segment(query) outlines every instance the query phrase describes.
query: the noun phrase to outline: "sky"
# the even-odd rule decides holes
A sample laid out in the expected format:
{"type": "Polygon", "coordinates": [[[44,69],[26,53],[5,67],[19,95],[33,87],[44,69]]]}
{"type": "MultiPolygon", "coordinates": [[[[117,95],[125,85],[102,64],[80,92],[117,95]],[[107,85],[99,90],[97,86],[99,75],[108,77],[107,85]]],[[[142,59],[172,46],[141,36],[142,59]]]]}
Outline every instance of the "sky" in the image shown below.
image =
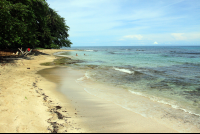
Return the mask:
{"type": "Polygon", "coordinates": [[[69,40],[73,43],[72,46],[200,46],[200,0],[47,0],[47,2],[51,8],[55,10],[61,17],[65,18],[66,25],[70,27],[69,34],[69,40]]]}

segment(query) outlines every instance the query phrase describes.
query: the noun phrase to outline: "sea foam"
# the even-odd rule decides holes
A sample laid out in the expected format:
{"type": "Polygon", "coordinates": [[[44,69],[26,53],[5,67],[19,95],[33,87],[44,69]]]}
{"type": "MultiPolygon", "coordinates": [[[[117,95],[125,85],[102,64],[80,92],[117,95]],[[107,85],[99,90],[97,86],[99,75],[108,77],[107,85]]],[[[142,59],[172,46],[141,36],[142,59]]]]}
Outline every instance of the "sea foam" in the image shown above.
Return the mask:
{"type": "Polygon", "coordinates": [[[119,71],[130,74],[135,73],[127,69],[121,69],[113,67],[115,68],[112,69],[119,71]]]}
{"type": "Polygon", "coordinates": [[[151,97],[146,95],[142,93],[129,90],[129,92],[130,92],[137,95],[149,98],[150,100],[160,103],[168,105],[170,105],[172,108],[181,110],[187,113],[194,114],[192,115],[200,116],[200,114],[197,114],[187,109],[182,108],[174,103],[177,103],[173,101],[170,102],[172,103],[162,100],[162,99],[158,97],[152,96],[151,97]]]}
{"type": "Polygon", "coordinates": [[[84,76],[80,78],[79,78],[75,81],[78,81],[76,82],[83,81],[90,78],[89,74],[87,73],[89,72],[85,72],[84,76]]]}
{"type": "Polygon", "coordinates": [[[83,50],[86,51],[95,51],[93,50],[83,50]]]}

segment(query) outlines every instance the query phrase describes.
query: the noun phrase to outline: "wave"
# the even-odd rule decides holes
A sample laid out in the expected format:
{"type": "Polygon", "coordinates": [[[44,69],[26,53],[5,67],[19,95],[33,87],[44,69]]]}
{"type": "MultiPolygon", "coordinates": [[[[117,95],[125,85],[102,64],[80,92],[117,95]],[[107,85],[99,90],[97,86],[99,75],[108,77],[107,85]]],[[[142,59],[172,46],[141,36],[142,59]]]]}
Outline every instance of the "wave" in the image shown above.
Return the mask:
{"type": "Polygon", "coordinates": [[[141,96],[146,97],[153,101],[164,104],[169,105],[172,107],[172,108],[181,110],[185,112],[186,113],[192,114],[193,115],[200,116],[200,114],[195,113],[189,110],[182,108],[179,106],[175,104],[170,103],[161,99],[161,98],[153,96],[151,97],[147,95],[142,94],[144,93],[132,91],[129,90],[129,92],[133,93],[133,94],[141,96]]]}
{"type": "Polygon", "coordinates": [[[95,50],[83,50],[86,51],[91,51],[91,52],[95,50]]]}
{"type": "Polygon", "coordinates": [[[113,69],[119,71],[130,74],[135,73],[127,69],[122,69],[113,67],[113,69]]]}
{"type": "Polygon", "coordinates": [[[89,74],[87,73],[89,72],[85,72],[84,76],[82,77],[77,79],[76,82],[78,82],[86,80],[90,78],[89,74]]]}

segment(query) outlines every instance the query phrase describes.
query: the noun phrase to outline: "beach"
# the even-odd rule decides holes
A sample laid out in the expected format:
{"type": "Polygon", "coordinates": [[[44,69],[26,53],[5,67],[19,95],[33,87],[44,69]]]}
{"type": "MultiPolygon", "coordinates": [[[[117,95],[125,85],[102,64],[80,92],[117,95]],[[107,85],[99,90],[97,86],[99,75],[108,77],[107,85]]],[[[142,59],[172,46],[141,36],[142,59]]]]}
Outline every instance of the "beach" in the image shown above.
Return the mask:
{"type": "MultiPolygon", "coordinates": [[[[30,60],[23,59],[17,60],[13,63],[1,64],[0,71],[0,114],[1,118],[0,123],[0,133],[14,133],[19,132],[28,133],[33,132],[37,133],[50,132],[80,132],[77,125],[72,123],[74,121],[70,121],[75,115],[75,111],[71,110],[72,113],[69,112],[70,108],[66,109],[60,105],[63,105],[62,95],[55,91],[57,85],[53,82],[51,82],[42,77],[38,74],[36,74],[39,70],[47,68],[51,68],[51,66],[41,66],[40,63],[53,61],[56,57],[52,54],[59,51],[66,51],[64,50],[40,50],[40,54],[36,56],[31,56],[30,60]]],[[[66,103],[66,101],[63,102],[66,103]]]]}
{"type": "MultiPolygon", "coordinates": [[[[178,132],[171,127],[161,124],[155,120],[140,115],[131,111],[125,109],[107,100],[95,96],[85,91],[82,85],[76,83],[76,80],[84,76],[85,70],[78,70],[71,67],[65,67],[43,66],[39,63],[52,62],[56,57],[53,53],[61,51],[71,51],[69,50],[40,50],[41,54],[34,56],[31,55],[29,60],[24,59],[18,60],[14,63],[9,63],[0,67],[0,113],[1,118],[0,123],[0,133],[16,133],[14,132],[28,133],[32,132],[36,133],[67,132],[71,133],[94,132],[144,132],[148,133],[153,132],[168,133],[173,132],[178,132]]],[[[93,83],[96,86],[102,86],[97,84],[93,83]]]]}

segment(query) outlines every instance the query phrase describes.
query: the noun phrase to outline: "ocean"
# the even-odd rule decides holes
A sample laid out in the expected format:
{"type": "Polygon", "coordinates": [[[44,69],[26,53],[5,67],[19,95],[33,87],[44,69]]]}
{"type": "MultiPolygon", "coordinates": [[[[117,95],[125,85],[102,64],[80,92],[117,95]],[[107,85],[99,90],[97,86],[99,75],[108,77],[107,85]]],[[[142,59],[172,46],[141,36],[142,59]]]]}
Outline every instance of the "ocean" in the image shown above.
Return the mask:
{"type": "Polygon", "coordinates": [[[105,46],[93,47],[90,46],[86,47],[81,47],[63,48],[65,49],[78,50],[62,53],[62,55],[69,55],[74,57],[72,58],[84,61],[71,66],[82,69],[86,69],[85,76],[81,78],[77,79],[77,83],[85,85],[84,91],[117,104],[128,110],[130,110],[143,116],[153,118],[160,122],[175,122],[174,128],[186,129],[181,132],[189,132],[196,126],[200,133],[200,46],[105,46]],[[98,87],[93,87],[88,84],[88,80],[93,81],[115,87],[121,90],[115,90],[115,88],[109,88],[109,89],[98,87]],[[139,99],[135,96],[144,97],[147,101],[139,99]]]}

